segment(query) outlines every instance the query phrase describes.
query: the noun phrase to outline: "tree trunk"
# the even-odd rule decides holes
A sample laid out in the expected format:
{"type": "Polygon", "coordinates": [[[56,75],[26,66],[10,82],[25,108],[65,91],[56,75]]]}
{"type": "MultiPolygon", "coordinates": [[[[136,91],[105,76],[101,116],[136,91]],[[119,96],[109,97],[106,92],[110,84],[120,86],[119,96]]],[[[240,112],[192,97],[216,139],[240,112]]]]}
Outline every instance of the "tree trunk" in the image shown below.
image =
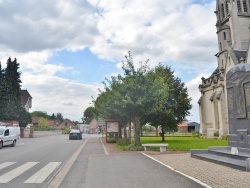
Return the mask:
{"type": "Polygon", "coordinates": [[[161,126],[162,138],[162,142],[166,141],[165,140],[165,138],[164,134],[165,134],[163,126],[161,126]]]}
{"type": "Polygon", "coordinates": [[[143,137],[143,133],[142,126],[140,129],[141,137],[143,137]]]}
{"type": "Polygon", "coordinates": [[[128,133],[129,135],[128,134],[130,144],[131,142],[131,121],[129,121],[129,129],[128,133]]]}
{"type": "Polygon", "coordinates": [[[135,123],[135,146],[141,146],[140,137],[140,120],[137,120],[135,123]]]}
{"type": "Polygon", "coordinates": [[[125,123],[123,127],[124,129],[124,139],[128,140],[127,139],[127,134],[126,125],[125,123]]]}

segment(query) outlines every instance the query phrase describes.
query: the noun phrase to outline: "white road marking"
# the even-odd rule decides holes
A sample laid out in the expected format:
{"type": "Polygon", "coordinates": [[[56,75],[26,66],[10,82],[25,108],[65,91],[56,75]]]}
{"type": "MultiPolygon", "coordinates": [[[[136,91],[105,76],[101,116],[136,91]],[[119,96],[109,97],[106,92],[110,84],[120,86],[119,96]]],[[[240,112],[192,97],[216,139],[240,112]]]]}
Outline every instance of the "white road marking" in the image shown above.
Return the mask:
{"type": "Polygon", "coordinates": [[[0,177],[0,183],[7,183],[13,179],[20,175],[24,172],[31,168],[37,164],[39,163],[37,162],[28,162],[23,165],[13,170],[12,170],[1,176],[0,177]]]}
{"type": "Polygon", "coordinates": [[[28,179],[23,183],[42,183],[56,168],[62,163],[60,162],[51,162],[49,163],[44,167],[28,179]]]}
{"type": "Polygon", "coordinates": [[[0,164],[0,170],[12,165],[16,163],[17,162],[7,162],[0,164]]]}

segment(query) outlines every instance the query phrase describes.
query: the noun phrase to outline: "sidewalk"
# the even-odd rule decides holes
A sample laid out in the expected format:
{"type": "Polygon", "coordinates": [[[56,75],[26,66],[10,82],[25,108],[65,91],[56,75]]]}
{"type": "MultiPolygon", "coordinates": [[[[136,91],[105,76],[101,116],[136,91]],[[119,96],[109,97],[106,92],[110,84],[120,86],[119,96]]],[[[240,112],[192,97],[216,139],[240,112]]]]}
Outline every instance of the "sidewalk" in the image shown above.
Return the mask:
{"type": "MultiPolygon", "coordinates": [[[[174,169],[176,171],[183,173],[196,179],[206,184],[211,187],[216,188],[233,188],[231,187],[243,188],[250,187],[250,172],[246,172],[238,170],[232,168],[209,162],[200,160],[195,158],[191,158],[190,153],[178,153],[167,151],[163,153],[152,151],[146,151],[142,152],[149,156],[169,167],[174,169]]],[[[110,144],[104,143],[105,147],[109,154],[128,153],[134,153],[130,151],[127,152],[121,151],[116,148],[114,144],[110,144]]]]}

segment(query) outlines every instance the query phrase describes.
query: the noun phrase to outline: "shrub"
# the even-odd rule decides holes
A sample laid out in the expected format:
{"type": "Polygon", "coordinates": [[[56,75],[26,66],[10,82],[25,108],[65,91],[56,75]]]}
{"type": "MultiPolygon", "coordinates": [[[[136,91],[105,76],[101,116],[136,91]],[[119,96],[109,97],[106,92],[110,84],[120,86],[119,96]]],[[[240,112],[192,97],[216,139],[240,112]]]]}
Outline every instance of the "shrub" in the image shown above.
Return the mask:
{"type": "Polygon", "coordinates": [[[107,138],[107,143],[116,143],[116,142],[115,138],[107,138]]]}
{"type": "Polygon", "coordinates": [[[68,128],[66,128],[62,130],[62,134],[69,134],[70,133],[70,129],[68,128]]]}
{"type": "Polygon", "coordinates": [[[129,140],[125,139],[120,139],[117,141],[117,145],[122,146],[128,146],[130,144],[129,140]]]}
{"type": "Polygon", "coordinates": [[[219,137],[219,131],[215,131],[213,135],[215,136],[213,137],[219,137]]]}
{"type": "Polygon", "coordinates": [[[198,137],[199,132],[198,134],[194,129],[191,133],[192,133],[192,137],[198,137]]]}
{"type": "Polygon", "coordinates": [[[228,135],[223,135],[220,137],[224,140],[228,140],[228,135]]]}
{"type": "Polygon", "coordinates": [[[133,144],[131,144],[127,146],[127,150],[132,151],[143,151],[144,149],[144,147],[142,146],[136,146],[133,144]]]}

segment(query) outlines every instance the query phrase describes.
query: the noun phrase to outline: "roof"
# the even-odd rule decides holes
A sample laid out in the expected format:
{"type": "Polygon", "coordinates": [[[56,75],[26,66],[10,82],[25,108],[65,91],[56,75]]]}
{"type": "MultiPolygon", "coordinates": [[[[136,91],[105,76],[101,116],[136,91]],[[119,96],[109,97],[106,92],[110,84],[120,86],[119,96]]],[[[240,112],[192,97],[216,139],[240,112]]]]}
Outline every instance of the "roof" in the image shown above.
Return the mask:
{"type": "Polygon", "coordinates": [[[32,100],[32,97],[31,96],[27,90],[20,90],[20,95],[21,103],[22,105],[26,105],[26,104],[30,97],[32,100]]]}
{"type": "Polygon", "coordinates": [[[187,122],[183,122],[179,124],[178,123],[178,127],[187,127],[187,125],[188,127],[187,122]]]}
{"type": "Polygon", "coordinates": [[[239,63],[241,62],[241,58],[245,59],[243,60],[246,61],[246,59],[247,51],[243,50],[245,51],[235,50],[233,50],[237,59],[239,63]]]}

